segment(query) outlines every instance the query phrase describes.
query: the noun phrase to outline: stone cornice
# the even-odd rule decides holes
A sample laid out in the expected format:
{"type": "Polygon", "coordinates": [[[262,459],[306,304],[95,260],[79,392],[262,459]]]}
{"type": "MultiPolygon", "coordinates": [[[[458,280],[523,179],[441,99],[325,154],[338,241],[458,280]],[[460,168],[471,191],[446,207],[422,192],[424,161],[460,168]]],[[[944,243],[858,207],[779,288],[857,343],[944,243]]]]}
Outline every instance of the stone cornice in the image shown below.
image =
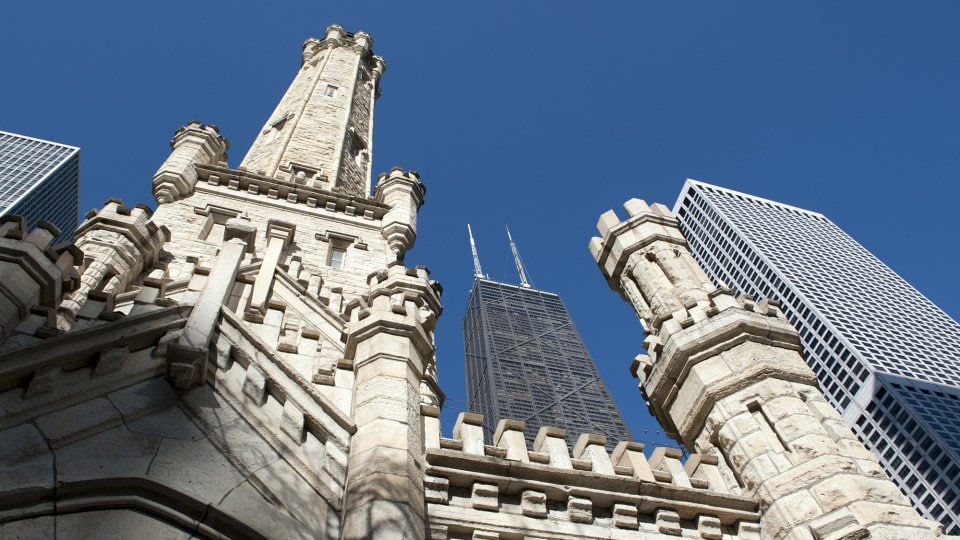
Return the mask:
{"type": "Polygon", "coordinates": [[[527,463],[488,456],[480,456],[450,449],[427,449],[427,474],[447,478],[451,484],[467,487],[478,481],[501,485],[508,493],[517,493],[529,489],[545,492],[548,497],[558,498],[572,495],[590,498],[597,505],[611,505],[615,503],[635,503],[652,511],[661,507],[674,509],[687,518],[702,513],[718,515],[724,524],[730,525],[740,520],[757,521],[759,517],[756,498],[676,486],[659,482],[640,481],[632,477],[608,475],[573,469],[565,469],[531,462],[527,463]]]}
{"type": "Polygon", "coordinates": [[[254,193],[265,198],[281,199],[296,204],[303,204],[312,208],[326,208],[331,211],[342,212],[378,221],[389,211],[390,207],[373,199],[362,197],[358,197],[276,179],[248,171],[213,165],[196,164],[199,180],[211,186],[218,186],[247,193],[254,193]]]}
{"type": "Polygon", "coordinates": [[[795,330],[784,320],[738,309],[728,309],[707,320],[674,333],[656,356],[653,369],[644,384],[648,391],[666,396],[671,380],[681,384],[692,365],[704,359],[712,357],[745,341],[753,341],[791,350],[800,351],[800,344],[795,330]]]}
{"type": "Polygon", "coordinates": [[[679,434],[684,441],[691,442],[702,429],[713,406],[719,400],[760,380],[771,378],[817,386],[816,377],[799,356],[800,346],[795,330],[783,319],[734,308],[724,310],[714,317],[672,334],[666,344],[654,357],[653,367],[642,383],[645,396],[651,408],[660,420],[669,424],[666,428],[679,434]],[[748,369],[730,375],[705,387],[698,405],[681,419],[674,419],[671,409],[694,366],[747,342],[759,343],[775,350],[788,350],[797,354],[796,365],[772,364],[763,360],[748,369]]]}

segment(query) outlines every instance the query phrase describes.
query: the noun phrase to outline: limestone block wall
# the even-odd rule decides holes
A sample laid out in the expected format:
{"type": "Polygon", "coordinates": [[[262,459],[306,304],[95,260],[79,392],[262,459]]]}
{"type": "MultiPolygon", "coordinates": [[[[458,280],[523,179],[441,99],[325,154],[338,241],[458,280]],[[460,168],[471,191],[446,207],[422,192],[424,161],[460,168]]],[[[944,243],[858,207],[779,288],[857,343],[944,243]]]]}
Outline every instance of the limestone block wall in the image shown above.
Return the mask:
{"type": "Polygon", "coordinates": [[[165,537],[169,534],[263,538],[299,538],[336,537],[338,517],[335,510],[291,463],[290,457],[277,451],[228,402],[207,386],[178,396],[163,378],[154,378],[32,419],[0,431],[0,472],[5,480],[0,489],[0,536],[80,538],[87,537],[165,537]],[[115,508],[136,509],[138,518],[115,508]]]}
{"type": "Polygon", "coordinates": [[[163,377],[169,338],[186,325],[194,296],[189,282],[172,283],[147,279],[141,287],[107,298],[90,298],[68,332],[37,333],[30,342],[0,354],[0,479],[0,536],[83,537],[88,534],[111,537],[152,537],[172,534],[258,538],[336,538],[352,421],[302,377],[235,314],[227,310],[213,347],[217,352],[210,366],[210,384],[176,392],[163,377]]]}
{"type": "Polygon", "coordinates": [[[423,413],[427,467],[424,485],[430,538],[636,538],[761,539],[757,498],[741,495],[739,484],[720,470],[715,455],[692,455],[684,462],[678,449],[658,448],[646,454],[641,443],[621,442],[611,455],[605,450],[605,437],[592,434],[581,435],[571,454],[564,431],[554,427],[542,427],[532,448],[527,447],[522,421],[500,420],[492,445],[484,445],[481,415],[461,412],[450,438],[441,436],[437,411],[425,406],[423,413]]]}
{"type": "MultiPolygon", "coordinates": [[[[158,206],[152,220],[171,230],[171,239],[165,246],[167,276],[171,279],[186,279],[197,265],[209,265],[224,241],[227,221],[238,218],[246,219],[257,232],[248,244],[254,256],[263,257],[266,249],[267,222],[278,215],[295,227],[294,238],[284,249],[280,263],[282,267],[296,270],[294,279],[320,291],[320,296],[339,306],[346,300],[358,297],[367,291],[367,275],[384,268],[397,257],[398,245],[405,249],[412,246],[415,236],[416,211],[422,203],[422,186],[401,197],[393,194],[392,207],[375,199],[350,199],[317,189],[291,186],[221,168],[209,168],[200,171],[201,182],[192,196],[158,206]],[[342,269],[330,266],[330,251],[333,247],[346,250],[342,269]],[[384,217],[389,214],[392,230],[402,229],[401,240],[386,239],[384,217]],[[393,213],[393,205],[403,209],[393,213]]],[[[417,180],[410,185],[421,186],[417,180]]]]}

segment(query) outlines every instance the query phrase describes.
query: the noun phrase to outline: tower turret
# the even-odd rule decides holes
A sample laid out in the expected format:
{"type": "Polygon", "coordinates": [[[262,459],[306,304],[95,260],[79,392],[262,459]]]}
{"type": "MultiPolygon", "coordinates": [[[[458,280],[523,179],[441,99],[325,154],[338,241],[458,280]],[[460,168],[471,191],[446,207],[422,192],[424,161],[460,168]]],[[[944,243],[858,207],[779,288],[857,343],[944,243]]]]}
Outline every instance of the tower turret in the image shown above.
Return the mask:
{"type": "Polygon", "coordinates": [[[172,151],[153,177],[153,194],[158,203],[168,203],[190,194],[197,182],[198,175],[194,165],[217,165],[226,160],[225,152],[229,147],[229,142],[221,136],[217,126],[203,124],[197,121],[191,121],[186,125],[178,128],[170,142],[172,151]]]}
{"type": "Polygon", "coordinates": [[[267,121],[239,167],[274,179],[281,179],[356,196],[367,196],[370,191],[372,143],[373,107],[379,92],[378,84],[385,67],[383,59],[371,53],[372,39],[364,32],[349,33],[337,25],[330,25],[323,39],[310,38],[304,43],[301,67],[283,98],[267,121]]]}
{"type": "Polygon", "coordinates": [[[49,247],[50,241],[60,234],[56,227],[46,222],[41,222],[36,229],[27,232],[25,219],[19,216],[4,216],[0,221],[0,343],[7,338],[20,321],[26,317],[35,306],[53,310],[62,299],[63,294],[76,288],[79,284],[79,275],[74,266],[82,260],[83,254],[72,244],[55,248],[49,247]]]}
{"type": "Polygon", "coordinates": [[[102,209],[88,212],[86,219],[76,231],[76,243],[86,258],[78,289],[66,297],[60,306],[60,310],[71,322],[78,313],[92,292],[115,294],[122,292],[144,270],[154,265],[160,256],[162,246],[170,237],[170,231],[164,226],[159,226],[151,219],[152,211],[142,204],[132,208],[125,206],[122,200],[112,198],[107,201],[102,209]]]}
{"type": "Polygon", "coordinates": [[[611,287],[631,303],[644,324],[647,354],[638,356],[631,367],[654,414],[667,429],[675,432],[692,451],[715,456],[723,470],[730,471],[745,493],[761,500],[763,538],[934,538],[936,525],[922,519],[878,465],[876,456],[864,448],[819,391],[815,375],[801,357],[798,335],[773,302],[745,297],[735,298],[730,290],[715,287],[690,254],[676,218],[664,206],[633,199],[623,205],[630,217],[622,222],[612,210],[602,215],[597,226],[603,238],[592,238],[589,248],[611,287]]]}
{"type": "Polygon", "coordinates": [[[379,175],[376,191],[376,199],[390,207],[383,219],[382,233],[390,248],[401,260],[404,253],[413,246],[416,238],[416,220],[419,209],[424,201],[425,187],[419,181],[419,174],[414,171],[404,172],[401,168],[395,167],[388,173],[379,175]]]}

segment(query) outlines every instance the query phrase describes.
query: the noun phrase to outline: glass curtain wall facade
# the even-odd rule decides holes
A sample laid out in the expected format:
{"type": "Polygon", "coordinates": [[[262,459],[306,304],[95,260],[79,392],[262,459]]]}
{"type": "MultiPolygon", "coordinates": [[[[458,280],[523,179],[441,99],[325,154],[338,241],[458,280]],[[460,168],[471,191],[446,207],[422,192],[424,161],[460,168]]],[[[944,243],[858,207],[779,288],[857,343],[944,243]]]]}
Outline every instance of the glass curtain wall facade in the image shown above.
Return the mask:
{"type": "Polygon", "coordinates": [[[630,433],[599,374],[565,306],[557,294],[532,288],[527,288],[483,278],[476,278],[463,322],[468,406],[470,410],[484,415],[483,428],[489,442],[499,419],[516,419],[526,422],[526,438],[531,445],[541,426],[556,426],[565,429],[571,449],[580,433],[594,433],[607,436],[607,448],[612,450],[617,442],[631,440],[630,433]]]}
{"type": "Polygon", "coordinates": [[[880,457],[881,465],[926,517],[944,523],[949,534],[960,534],[960,325],[828,219],[820,214],[688,179],[674,209],[693,254],[716,283],[753,296],[778,300],[785,315],[798,328],[808,364],[817,375],[825,395],[841,412],[860,440],[880,457]]]}
{"type": "Polygon", "coordinates": [[[53,244],[71,239],[78,224],[79,170],[79,148],[1,131],[0,132],[0,216],[19,215],[26,219],[28,228],[34,228],[39,221],[52,222],[61,232],[53,244]]]}

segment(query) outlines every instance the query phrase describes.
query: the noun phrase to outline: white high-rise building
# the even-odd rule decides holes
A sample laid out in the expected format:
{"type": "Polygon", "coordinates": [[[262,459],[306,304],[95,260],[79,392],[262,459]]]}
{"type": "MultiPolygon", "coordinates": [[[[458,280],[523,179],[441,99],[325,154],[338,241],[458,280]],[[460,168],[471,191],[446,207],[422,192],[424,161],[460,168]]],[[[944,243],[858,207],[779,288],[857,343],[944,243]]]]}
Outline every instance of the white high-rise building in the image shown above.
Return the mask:
{"type": "Polygon", "coordinates": [[[80,148],[8,132],[0,131],[0,216],[15,215],[24,217],[28,228],[32,228],[42,221],[52,223],[60,232],[53,244],[70,239],[78,224],[79,170],[80,148]]]}
{"type": "Polygon", "coordinates": [[[942,522],[952,534],[960,533],[960,325],[822,214],[688,179],[674,208],[693,254],[714,281],[749,295],[780,300],[783,311],[800,333],[805,358],[818,377],[825,395],[842,413],[864,444],[880,456],[882,465],[925,516],[942,522]]]}

